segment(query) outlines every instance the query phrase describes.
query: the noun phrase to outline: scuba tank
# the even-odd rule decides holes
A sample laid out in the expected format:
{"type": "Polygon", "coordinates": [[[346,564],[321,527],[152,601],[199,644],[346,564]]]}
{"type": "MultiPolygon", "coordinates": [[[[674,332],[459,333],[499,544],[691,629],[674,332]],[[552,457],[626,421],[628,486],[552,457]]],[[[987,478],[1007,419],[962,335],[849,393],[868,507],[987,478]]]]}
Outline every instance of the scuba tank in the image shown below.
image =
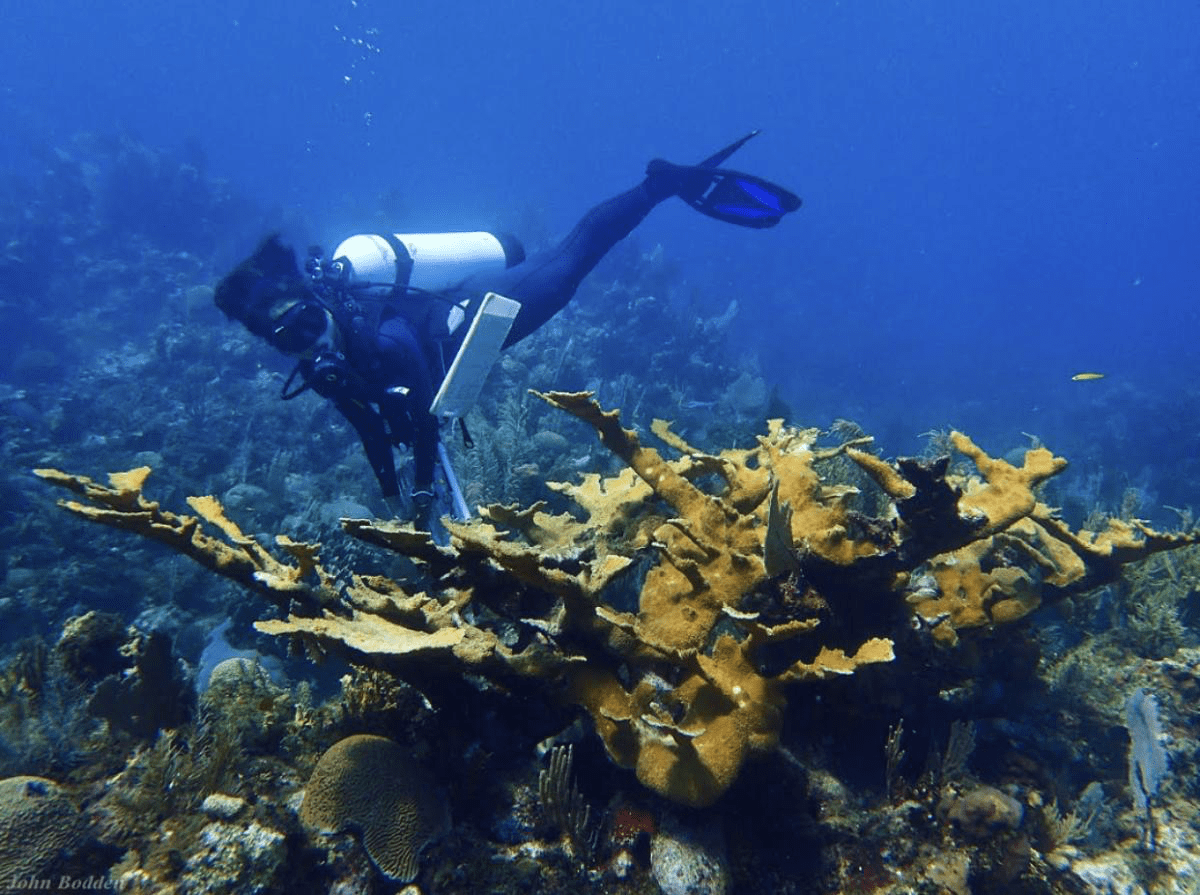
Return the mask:
{"type": "Polygon", "coordinates": [[[449,288],[476,273],[504,270],[524,260],[525,254],[521,243],[510,235],[485,232],[452,232],[415,234],[361,234],[350,237],[339,244],[332,254],[332,265],[345,285],[374,297],[401,295],[408,289],[437,292],[449,288]]]}

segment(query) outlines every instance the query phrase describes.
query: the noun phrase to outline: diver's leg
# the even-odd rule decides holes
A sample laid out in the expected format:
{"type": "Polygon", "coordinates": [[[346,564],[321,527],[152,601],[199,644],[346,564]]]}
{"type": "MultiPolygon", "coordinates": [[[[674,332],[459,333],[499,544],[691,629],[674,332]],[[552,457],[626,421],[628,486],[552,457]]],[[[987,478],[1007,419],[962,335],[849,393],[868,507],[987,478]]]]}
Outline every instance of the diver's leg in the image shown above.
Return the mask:
{"type": "Polygon", "coordinates": [[[473,292],[493,291],[520,302],[522,306],[503,347],[508,347],[536,330],[562,308],[571,298],[583,279],[612,247],[631,232],[657,204],[675,193],[677,184],[651,176],[633,188],[596,206],[586,213],[569,235],[553,248],[540,252],[518,265],[500,274],[482,274],[467,280],[462,287],[473,292]]]}

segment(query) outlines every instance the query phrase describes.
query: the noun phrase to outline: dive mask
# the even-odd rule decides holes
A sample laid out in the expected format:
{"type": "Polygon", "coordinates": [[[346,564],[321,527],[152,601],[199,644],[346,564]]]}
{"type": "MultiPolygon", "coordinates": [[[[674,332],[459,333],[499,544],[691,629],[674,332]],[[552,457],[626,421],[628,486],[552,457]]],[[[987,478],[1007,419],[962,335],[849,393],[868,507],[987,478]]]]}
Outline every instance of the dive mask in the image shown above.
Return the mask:
{"type": "Polygon", "coordinates": [[[293,305],[276,318],[269,339],[276,348],[290,355],[298,355],[310,350],[326,332],[329,324],[328,313],[322,304],[314,300],[304,300],[293,305]]]}

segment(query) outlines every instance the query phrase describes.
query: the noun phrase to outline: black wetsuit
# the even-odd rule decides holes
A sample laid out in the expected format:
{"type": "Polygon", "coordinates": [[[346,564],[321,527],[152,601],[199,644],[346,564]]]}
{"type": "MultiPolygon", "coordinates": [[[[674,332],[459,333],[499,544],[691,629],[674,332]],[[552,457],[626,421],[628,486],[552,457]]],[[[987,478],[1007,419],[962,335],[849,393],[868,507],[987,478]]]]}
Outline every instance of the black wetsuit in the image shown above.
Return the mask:
{"type": "MultiPolygon", "coordinates": [[[[340,318],[342,332],[352,331],[345,341],[344,352],[351,376],[323,381],[313,361],[301,361],[300,371],[311,388],[330,399],[357,431],[385,498],[399,494],[399,487],[392,447],[403,443],[412,449],[415,464],[414,491],[429,490],[433,480],[438,441],[438,420],[428,412],[444,372],[443,364],[454,356],[469,326],[463,324],[450,333],[446,321],[449,305],[433,300],[405,305],[395,303],[395,316],[386,317],[371,334],[340,318]]],[[[445,294],[455,302],[468,301],[464,317],[469,323],[485,293],[495,292],[522,303],[504,346],[516,343],[539,328],[568,302],[584,278],[613,246],[630,233],[659,202],[673,194],[671,185],[648,180],[590,210],[561,243],[499,273],[476,274],[445,294]]]]}

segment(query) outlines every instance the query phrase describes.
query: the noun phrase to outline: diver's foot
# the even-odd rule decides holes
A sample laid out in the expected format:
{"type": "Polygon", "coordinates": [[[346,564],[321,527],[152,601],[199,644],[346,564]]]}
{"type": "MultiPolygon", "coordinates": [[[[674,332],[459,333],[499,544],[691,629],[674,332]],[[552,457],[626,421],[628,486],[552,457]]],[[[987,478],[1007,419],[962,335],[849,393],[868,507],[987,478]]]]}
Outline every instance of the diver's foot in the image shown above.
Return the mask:
{"type": "Polygon", "coordinates": [[[646,172],[645,187],[655,201],[662,201],[670,197],[680,195],[692,179],[692,169],[686,166],[676,165],[662,159],[654,159],[647,164],[646,172]]]}

